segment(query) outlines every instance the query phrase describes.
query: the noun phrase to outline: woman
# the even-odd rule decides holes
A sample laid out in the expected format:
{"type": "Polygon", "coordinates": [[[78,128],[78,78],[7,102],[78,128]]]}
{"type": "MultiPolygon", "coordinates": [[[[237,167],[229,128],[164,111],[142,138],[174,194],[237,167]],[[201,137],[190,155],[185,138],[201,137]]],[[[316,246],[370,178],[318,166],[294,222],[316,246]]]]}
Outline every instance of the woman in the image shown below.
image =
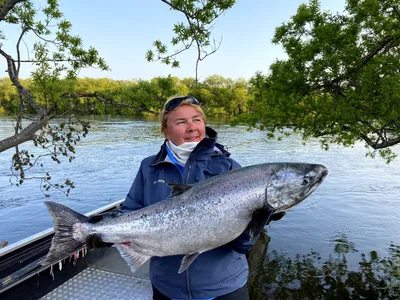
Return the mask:
{"type": "MultiPolygon", "coordinates": [[[[217,143],[217,133],[206,125],[206,117],[197,100],[192,96],[172,97],[166,102],[160,115],[161,129],[166,138],[159,152],[155,155],[149,156],[142,161],[135,179],[122,207],[121,211],[129,211],[136,210],[163,200],[169,196],[171,191],[167,183],[178,183],[193,184],[208,178],[241,167],[238,163],[230,158],[230,153],[226,151],[222,145],[217,143]]],[[[170,299],[192,299],[245,300],[249,298],[246,282],[248,275],[248,266],[245,254],[249,251],[258,237],[258,234],[253,241],[249,241],[249,232],[245,231],[240,237],[228,244],[201,254],[190,266],[187,270],[180,274],[177,272],[183,256],[152,257],[150,263],[150,279],[153,286],[153,300],[170,299]]],[[[89,247],[98,247],[92,243],[89,247]]]]}

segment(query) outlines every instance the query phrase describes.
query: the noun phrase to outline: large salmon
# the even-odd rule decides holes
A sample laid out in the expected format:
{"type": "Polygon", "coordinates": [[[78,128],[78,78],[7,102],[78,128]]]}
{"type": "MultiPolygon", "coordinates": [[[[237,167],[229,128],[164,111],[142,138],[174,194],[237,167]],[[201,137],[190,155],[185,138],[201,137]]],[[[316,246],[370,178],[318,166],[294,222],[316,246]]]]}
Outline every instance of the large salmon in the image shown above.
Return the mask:
{"type": "MultiPolygon", "coordinates": [[[[87,217],[55,202],[44,202],[53,218],[55,232],[50,249],[42,265],[53,264],[81,248],[89,235],[96,234],[105,242],[113,243],[127,262],[133,272],[152,256],[185,255],[177,271],[181,273],[203,252],[213,249],[228,243],[240,235],[248,226],[254,213],[261,210],[270,210],[274,213],[285,211],[307,198],[320,184],[328,173],[327,169],[322,165],[302,163],[266,163],[240,168],[202,181],[194,185],[176,184],[169,184],[172,190],[170,197],[153,205],[128,213],[124,213],[112,218],[107,218],[95,224],[87,223],[87,217]]],[[[255,223],[254,228],[260,225],[255,223]]]]}

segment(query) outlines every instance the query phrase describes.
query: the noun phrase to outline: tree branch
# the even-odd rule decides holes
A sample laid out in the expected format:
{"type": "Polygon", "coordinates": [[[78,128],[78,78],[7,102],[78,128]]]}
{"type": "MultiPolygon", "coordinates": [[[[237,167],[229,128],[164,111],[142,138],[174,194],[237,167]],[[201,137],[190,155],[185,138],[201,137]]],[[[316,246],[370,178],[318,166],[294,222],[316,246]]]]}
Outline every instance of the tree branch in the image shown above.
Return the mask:
{"type": "Polygon", "coordinates": [[[381,139],[383,141],[385,141],[386,140],[384,136],[382,134],[384,126],[380,129],[378,129],[371,124],[370,122],[363,120],[362,119],[358,117],[359,121],[363,124],[369,127],[372,133],[377,134],[379,138],[378,139],[376,143],[381,139]]]}
{"type": "Polygon", "coordinates": [[[372,141],[368,136],[362,133],[360,133],[360,137],[371,147],[374,149],[381,149],[393,146],[399,143],[400,143],[400,137],[392,139],[384,140],[380,143],[372,141]]]}
{"type": "Polygon", "coordinates": [[[172,8],[183,13],[183,15],[184,13],[186,17],[194,18],[195,17],[189,14],[184,10],[179,8],[171,3],[170,1],[162,0],[160,0],[170,6],[172,8]]]}
{"type": "Polygon", "coordinates": [[[0,21],[4,20],[4,19],[11,9],[13,9],[16,4],[24,2],[26,0],[8,0],[3,6],[0,11],[0,21]]]}
{"type": "Polygon", "coordinates": [[[23,87],[18,78],[18,75],[14,60],[11,56],[6,53],[1,49],[0,50],[0,54],[6,59],[8,68],[7,67],[7,71],[9,75],[9,77],[12,82],[16,87],[21,98],[27,100],[27,101],[31,107],[35,109],[35,111],[39,114],[43,114],[43,109],[38,105],[36,101],[30,94],[28,90],[23,87]]]}
{"type": "Polygon", "coordinates": [[[74,98],[81,98],[83,97],[94,98],[98,100],[103,103],[108,104],[113,104],[121,106],[135,108],[135,107],[131,105],[126,103],[116,102],[115,101],[111,99],[107,99],[102,97],[97,94],[97,92],[93,92],[95,93],[87,93],[69,94],[64,94],[60,97],[63,99],[74,98]]]}
{"type": "Polygon", "coordinates": [[[314,86],[309,87],[308,90],[304,91],[300,98],[296,101],[299,102],[306,95],[307,95],[312,92],[318,90],[322,88],[329,88],[333,87],[339,83],[342,80],[350,75],[354,73],[356,73],[363,67],[376,55],[384,48],[394,40],[395,39],[391,36],[387,36],[378,45],[363,58],[360,64],[350,69],[350,70],[334,79],[330,81],[323,84],[319,84],[314,86]]]}
{"type": "Polygon", "coordinates": [[[190,30],[190,35],[192,36],[192,40],[189,46],[185,45],[185,47],[180,51],[172,55],[166,57],[163,59],[177,56],[177,54],[189,49],[195,40],[197,51],[197,56],[195,70],[195,83],[197,87],[198,81],[198,73],[199,63],[205,59],[208,56],[216,52],[219,48],[221,43],[210,52],[205,51],[203,48],[204,44],[209,44],[204,41],[205,38],[209,42],[209,34],[213,26],[212,22],[213,22],[226,10],[224,9],[217,10],[218,4],[216,4],[216,8],[214,10],[214,3],[203,1],[201,1],[202,7],[195,9],[193,13],[190,13],[190,8],[185,9],[182,4],[183,9],[175,5],[171,1],[165,0],[161,0],[171,8],[184,14],[185,17],[189,25],[190,30]],[[207,29],[204,24],[212,24],[207,29]],[[212,11],[211,16],[207,13],[212,11]],[[203,11],[205,13],[203,16],[203,11]],[[205,32],[206,34],[202,36],[205,32]]]}
{"type": "Polygon", "coordinates": [[[36,120],[29,125],[21,131],[21,132],[3,140],[0,140],[0,153],[6,150],[16,146],[22,143],[30,140],[34,140],[36,138],[36,134],[35,133],[43,127],[50,120],[50,116],[46,115],[48,116],[46,116],[40,120],[36,120]]]}
{"type": "MultiPolygon", "coordinates": [[[[382,134],[378,132],[378,130],[370,125],[371,127],[372,132],[378,135],[380,137],[375,141],[374,141],[365,134],[363,133],[359,133],[359,137],[363,140],[371,147],[374,149],[381,149],[393,146],[400,143],[400,137],[389,139],[385,138],[382,134]],[[377,141],[381,140],[381,142],[377,141]]],[[[326,131],[322,132],[319,132],[316,136],[316,137],[320,137],[330,135],[336,135],[336,131],[328,132],[330,131],[326,131]]],[[[340,128],[344,131],[350,131],[350,127],[344,125],[340,128]]]]}
{"type": "Polygon", "coordinates": [[[16,45],[17,57],[17,66],[16,75],[19,76],[19,73],[21,64],[20,49],[19,50],[20,43],[24,34],[25,34],[27,30],[25,29],[23,29],[19,38],[16,45]]]}
{"type": "Polygon", "coordinates": [[[398,9],[396,8],[398,7],[393,6],[392,7],[394,11],[397,15],[398,18],[400,18],[400,14],[398,9]]]}
{"type": "Polygon", "coordinates": [[[144,111],[153,114],[157,115],[159,113],[144,107],[145,106],[140,107],[126,103],[120,102],[116,102],[112,99],[109,98],[107,99],[98,95],[97,92],[93,92],[95,93],[88,93],[68,94],[64,94],[60,97],[64,99],[73,98],[78,98],[85,97],[94,98],[98,100],[103,103],[113,105],[121,106],[135,109],[135,110],[143,112],[144,111]]]}
{"type": "Polygon", "coordinates": [[[56,43],[56,41],[55,43],[56,39],[52,40],[49,40],[44,38],[39,34],[37,32],[34,28],[30,27],[29,26],[30,31],[31,29],[33,33],[40,39],[48,43],[50,43],[58,46],[61,43],[56,43]]]}
{"type": "MultiPolygon", "coordinates": [[[[181,53],[189,49],[192,45],[194,41],[194,37],[188,45],[184,44],[184,47],[181,49],[177,51],[173,54],[163,57],[162,56],[162,60],[163,59],[173,58],[177,56],[181,53]]],[[[161,58],[160,56],[155,62],[156,61],[160,60],[161,58]]]]}
{"type": "Polygon", "coordinates": [[[83,60],[75,59],[46,59],[42,60],[39,60],[41,61],[35,60],[19,60],[19,62],[24,63],[29,63],[46,62],[80,62],[83,60]]]}

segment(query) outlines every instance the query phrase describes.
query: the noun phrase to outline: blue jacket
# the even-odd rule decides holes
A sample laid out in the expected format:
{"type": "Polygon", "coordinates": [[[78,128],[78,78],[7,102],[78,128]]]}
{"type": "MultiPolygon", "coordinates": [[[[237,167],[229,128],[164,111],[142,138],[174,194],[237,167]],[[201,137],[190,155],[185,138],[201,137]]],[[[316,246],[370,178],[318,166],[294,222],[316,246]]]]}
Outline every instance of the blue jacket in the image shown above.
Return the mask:
{"type": "MultiPolygon", "coordinates": [[[[227,294],[241,287],[246,282],[248,275],[248,264],[244,253],[250,250],[255,241],[249,241],[249,232],[244,232],[241,236],[229,244],[203,253],[194,261],[186,271],[181,274],[177,272],[182,260],[182,255],[162,257],[152,257],[150,263],[150,279],[153,285],[166,296],[177,299],[194,299],[211,298],[227,294]],[[232,249],[239,250],[240,254],[232,249]]],[[[189,157],[182,174],[177,166],[165,160],[167,154],[165,142],[158,154],[144,159],[121,209],[125,210],[136,210],[155,203],[165,199],[170,195],[171,189],[164,183],[181,183],[192,184],[208,178],[241,167],[238,163],[229,157],[230,153],[226,151],[222,145],[216,143],[216,132],[207,126],[206,132],[208,136],[198,144],[189,157]],[[215,147],[219,149],[217,152],[215,147]]]]}

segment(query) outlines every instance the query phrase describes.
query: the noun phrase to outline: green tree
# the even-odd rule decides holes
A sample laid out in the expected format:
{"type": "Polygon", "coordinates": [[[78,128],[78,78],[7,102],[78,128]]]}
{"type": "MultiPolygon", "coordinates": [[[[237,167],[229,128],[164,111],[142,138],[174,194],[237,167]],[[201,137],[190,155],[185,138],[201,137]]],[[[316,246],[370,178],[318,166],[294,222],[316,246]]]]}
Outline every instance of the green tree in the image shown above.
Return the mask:
{"type": "MultiPolygon", "coordinates": [[[[15,152],[12,158],[12,163],[17,185],[27,179],[25,171],[35,165],[41,156],[49,156],[57,163],[61,162],[60,157],[64,156],[70,161],[74,158],[75,144],[88,132],[88,123],[71,118],[57,125],[49,124],[49,120],[55,117],[54,113],[60,96],[59,92],[65,90],[64,85],[60,83],[62,78],[74,78],[77,72],[82,68],[97,66],[104,70],[109,69],[105,63],[94,48],[83,49],[81,37],[72,35],[71,30],[71,23],[64,18],[56,0],[48,0],[41,9],[37,9],[32,1],[12,0],[3,0],[0,4],[0,22],[19,28],[20,33],[15,42],[14,53],[6,52],[3,47],[4,43],[12,43],[12,37],[5,37],[1,31],[0,44],[0,55],[6,60],[9,79],[16,88],[18,96],[13,99],[13,105],[17,106],[18,114],[16,120],[14,135],[10,137],[0,141],[0,153],[15,146],[15,152]],[[31,90],[20,80],[19,73],[23,64],[32,64],[35,68],[32,74],[31,90]],[[24,58],[20,48],[22,39],[28,35],[37,37],[32,46],[33,54],[32,58],[24,58]],[[32,141],[37,146],[43,148],[43,154],[38,157],[24,149],[20,149],[19,145],[27,141],[32,141]]],[[[52,185],[50,181],[51,176],[47,173],[39,179],[43,182],[43,189],[48,190],[52,185]]],[[[58,188],[65,188],[67,195],[73,184],[67,179],[63,185],[53,185],[58,188]]]]}
{"type": "MultiPolygon", "coordinates": [[[[7,114],[5,113],[17,114],[18,110],[18,95],[17,90],[13,87],[12,83],[9,78],[2,78],[0,81],[0,114],[7,114]]],[[[23,84],[27,86],[30,84],[26,82],[23,84]]]]}
{"type": "Polygon", "coordinates": [[[213,115],[233,116],[238,115],[246,111],[246,103],[248,102],[249,98],[246,81],[242,79],[234,80],[230,78],[225,78],[219,75],[211,75],[199,84],[198,90],[199,98],[209,109],[208,114],[213,115]]]}
{"type": "Polygon", "coordinates": [[[236,116],[241,114],[247,111],[247,103],[250,99],[250,96],[248,92],[247,82],[243,79],[239,79],[233,80],[230,78],[226,79],[223,87],[222,88],[222,92],[220,96],[222,100],[220,104],[224,109],[228,116],[236,116]]]}
{"type": "Polygon", "coordinates": [[[352,147],[356,141],[362,140],[370,150],[369,155],[374,156],[377,151],[388,163],[396,156],[390,147],[400,143],[400,62],[399,58],[400,24],[400,0],[347,0],[346,11],[339,15],[321,11],[318,0],[312,0],[307,4],[302,4],[291,19],[276,29],[273,42],[282,46],[288,57],[284,60],[279,60],[270,66],[270,71],[267,75],[257,74],[249,81],[254,98],[249,104],[249,113],[245,119],[247,123],[272,132],[287,132],[288,127],[299,133],[306,140],[313,137],[320,138],[322,145],[328,149],[330,142],[352,147]]]}
{"type": "Polygon", "coordinates": [[[181,22],[174,24],[173,32],[175,34],[170,43],[174,47],[180,47],[172,51],[168,50],[168,46],[159,40],[154,41],[153,46],[154,48],[147,51],[146,58],[149,61],[160,61],[165,64],[175,67],[179,67],[179,62],[177,58],[181,53],[195,47],[197,54],[195,72],[195,82],[197,87],[198,79],[198,67],[200,62],[210,55],[217,51],[222,41],[216,41],[211,37],[212,29],[217,18],[235,4],[236,0],[160,0],[169,6],[171,10],[177,11],[183,14],[187,23],[181,22]]]}
{"type": "Polygon", "coordinates": [[[155,86],[157,93],[157,98],[156,98],[158,102],[157,111],[160,111],[168,97],[169,97],[178,93],[178,91],[176,87],[176,82],[170,75],[167,77],[158,77],[153,79],[151,84],[155,85],[155,86]]]}

